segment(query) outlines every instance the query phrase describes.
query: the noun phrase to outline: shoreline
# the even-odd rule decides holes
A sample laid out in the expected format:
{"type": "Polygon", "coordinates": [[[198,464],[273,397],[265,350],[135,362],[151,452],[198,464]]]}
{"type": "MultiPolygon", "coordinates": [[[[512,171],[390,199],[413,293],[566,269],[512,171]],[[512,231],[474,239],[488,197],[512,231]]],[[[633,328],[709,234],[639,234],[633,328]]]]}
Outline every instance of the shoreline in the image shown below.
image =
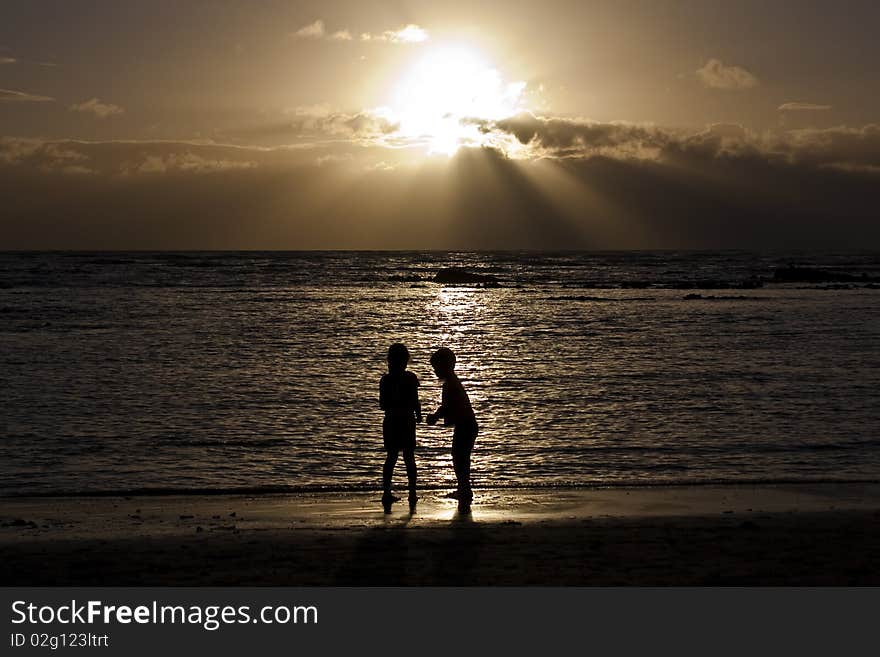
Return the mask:
{"type": "MultiPolygon", "coordinates": [[[[370,494],[382,491],[377,485],[356,485],[344,486],[322,485],[265,485],[259,486],[187,488],[183,487],[146,487],[126,489],[66,490],[51,491],[13,492],[0,495],[0,501],[25,499],[133,497],[208,496],[292,496],[322,494],[370,494]]],[[[574,483],[566,482],[539,484],[508,484],[478,487],[482,492],[551,491],[570,490],[579,491],[635,489],[762,487],[790,486],[861,485],[880,485],[880,478],[837,478],[833,477],[801,478],[772,477],[768,478],[674,480],[624,481],[574,483]]],[[[451,490],[447,484],[420,486],[420,492],[434,493],[451,490]]]]}
{"type": "Polygon", "coordinates": [[[699,585],[703,584],[880,585],[880,484],[788,484],[784,485],[605,489],[499,489],[478,491],[469,514],[434,491],[425,491],[413,515],[404,501],[394,505],[392,514],[383,514],[378,492],[325,494],[34,498],[5,498],[0,522],[0,556],[6,564],[2,585],[699,585]]]}

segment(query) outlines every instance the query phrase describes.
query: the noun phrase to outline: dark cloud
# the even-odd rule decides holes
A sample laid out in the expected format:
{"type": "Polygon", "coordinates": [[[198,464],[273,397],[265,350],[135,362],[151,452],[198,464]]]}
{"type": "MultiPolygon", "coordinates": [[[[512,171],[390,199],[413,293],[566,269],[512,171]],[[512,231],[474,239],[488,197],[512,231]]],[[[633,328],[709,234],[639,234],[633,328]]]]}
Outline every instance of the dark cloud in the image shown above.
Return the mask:
{"type": "Polygon", "coordinates": [[[880,125],[870,124],[859,128],[852,128],[844,126],[822,129],[812,128],[790,131],[779,146],[793,162],[818,166],[835,166],[843,168],[880,167],[880,125]]]}
{"type": "MultiPolygon", "coordinates": [[[[339,185],[346,161],[317,163],[318,152],[326,156],[331,149],[260,149],[201,143],[171,142],[42,142],[38,140],[3,139],[0,148],[0,248],[135,248],[158,249],[195,248],[280,248],[297,245],[301,248],[316,248],[336,240],[356,247],[359,233],[356,207],[340,215],[331,208],[349,197],[339,185]]],[[[357,203],[363,203],[368,191],[359,192],[357,203]]]]}
{"type": "Polygon", "coordinates": [[[537,155],[547,155],[555,157],[580,157],[599,154],[625,156],[642,154],[663,147],[669,139],[668,133],[653,127],[624,123],[604,123],[593,121],[536,116],[527,112],[506,119],[495,121],[476,119],[465,119],[469,122],[477,124],[485,135],[497,132],[512,134],[521,144],[532,146],[537,155]]]}
{"type": "Polygon", "coordinates": [[[844,171],[769,159],[756,152],[743,152],[732,158],[691,151],[686,156],[664,160],[617,160],[606,158],[560,161],[559,165],[578,184],[595,191],[604,200],[605,216],[615,217],[628,228],[623,234],[610,234],[599,244],[625,248],[734,248],[757,249],[814,248],[875,248],[880,246],[880,196],[877,176],[865,171],[844,171]]]}
{"type": "Polygon", "coordinates": [[[831,167],[846,169],[870,168],[880,166],[880,125],[869,124],[858,128],[842,126],[827,128],[812,128],[793,130],[775,134],[754,134],[740,127],[711,128],[700,134],[672,141],[661,151],[660,160],[674,162],[686,159],[702,161],[717,160],[741,160],[746,161],[761,160],[781,166],[820,169],[831,167]]]}
{"type": "Polygon", "coordinates": [[[715,124],[696,134],[651,126],[541,117],[525,113],[499,121],[471,121],[477,123],[485,135],[508,135],[529,148],[529,156],[582,159],[596,157],[648,160],[679,164],[682,160],[754,159],[799,166],[851,168],[880,166],[880,125],[871,124],[860,127],[811,128],[774,133],[755,133],[737,124],[715,124]]]}
{"type": "MultiPolygon", "coordinates": [[[[199,142],[88,142],[0,138],[0,232],[3,248],[841,248],[880,248],[880,125],[803,130],[758,135],[737,124],[718,124],[692,135],[654,127],[526,116],[478,124],[488,138],[512,140],[537,157],[511,158],[503,148],[464,148],[453,159],[431,158],[407,162],[405,151],[346,140],[284,148],[261,148],[199,142]]],[[[358,123],[345,129],[353,134],[365,131],[358,123]]]]}

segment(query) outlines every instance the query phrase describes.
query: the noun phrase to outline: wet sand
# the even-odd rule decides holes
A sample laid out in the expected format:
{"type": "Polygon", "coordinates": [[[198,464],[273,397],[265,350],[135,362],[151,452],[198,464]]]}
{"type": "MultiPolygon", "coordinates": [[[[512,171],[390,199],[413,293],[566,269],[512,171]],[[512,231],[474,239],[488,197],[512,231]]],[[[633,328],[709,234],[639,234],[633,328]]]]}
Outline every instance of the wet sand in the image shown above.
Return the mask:
{"type": "Polygon", "coordinates": [[[802,484],[786,485],[596,489],[516,489],[479,492],[469,514],[434,490],[424,493],[413,515],[405,502],[396,503],[390,516],[383,513],[376,493],[251,496],[161,496],[4,499],[0,516],[0,558],[4,564],[2,585],[712,585],[880,585],[880,484],[802,484]]]}

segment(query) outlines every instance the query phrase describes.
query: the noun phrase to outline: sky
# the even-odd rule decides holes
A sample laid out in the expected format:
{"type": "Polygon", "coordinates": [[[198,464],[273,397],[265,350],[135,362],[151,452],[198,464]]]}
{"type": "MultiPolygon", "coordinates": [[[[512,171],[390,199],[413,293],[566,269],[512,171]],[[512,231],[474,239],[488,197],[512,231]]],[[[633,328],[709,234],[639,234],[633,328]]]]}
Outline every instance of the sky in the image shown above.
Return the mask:
{"type": "Polygon", "coordinates": [[[219,249],[750,248],[880,248],[880,78],[876,74],[880,4],[868,2],[666,0],[426,2],[230,0],[145,2],[6,0],[0,6],[0,249],[219,249]]]}

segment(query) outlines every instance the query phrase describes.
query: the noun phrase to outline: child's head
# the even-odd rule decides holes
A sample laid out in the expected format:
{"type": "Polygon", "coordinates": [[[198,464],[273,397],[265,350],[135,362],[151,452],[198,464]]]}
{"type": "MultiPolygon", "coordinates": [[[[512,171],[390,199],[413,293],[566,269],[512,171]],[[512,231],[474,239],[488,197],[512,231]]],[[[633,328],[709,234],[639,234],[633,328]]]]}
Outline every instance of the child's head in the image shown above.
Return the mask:
{"type": "Polygon", "coordinates": [[[449,375],[454,371],[456,360],[455,354],[449,348],[441,347],[431,357],[430,362],[438,378],[444,378],[449,375]]]}
{"type": "Polygon", "coordinates": [[[388,367],[390,372],[399,372],[405,370],[408,364],[410,356],[407,347],[401,343],[395,343],[390,346],[387,357],[388,367]]]}

